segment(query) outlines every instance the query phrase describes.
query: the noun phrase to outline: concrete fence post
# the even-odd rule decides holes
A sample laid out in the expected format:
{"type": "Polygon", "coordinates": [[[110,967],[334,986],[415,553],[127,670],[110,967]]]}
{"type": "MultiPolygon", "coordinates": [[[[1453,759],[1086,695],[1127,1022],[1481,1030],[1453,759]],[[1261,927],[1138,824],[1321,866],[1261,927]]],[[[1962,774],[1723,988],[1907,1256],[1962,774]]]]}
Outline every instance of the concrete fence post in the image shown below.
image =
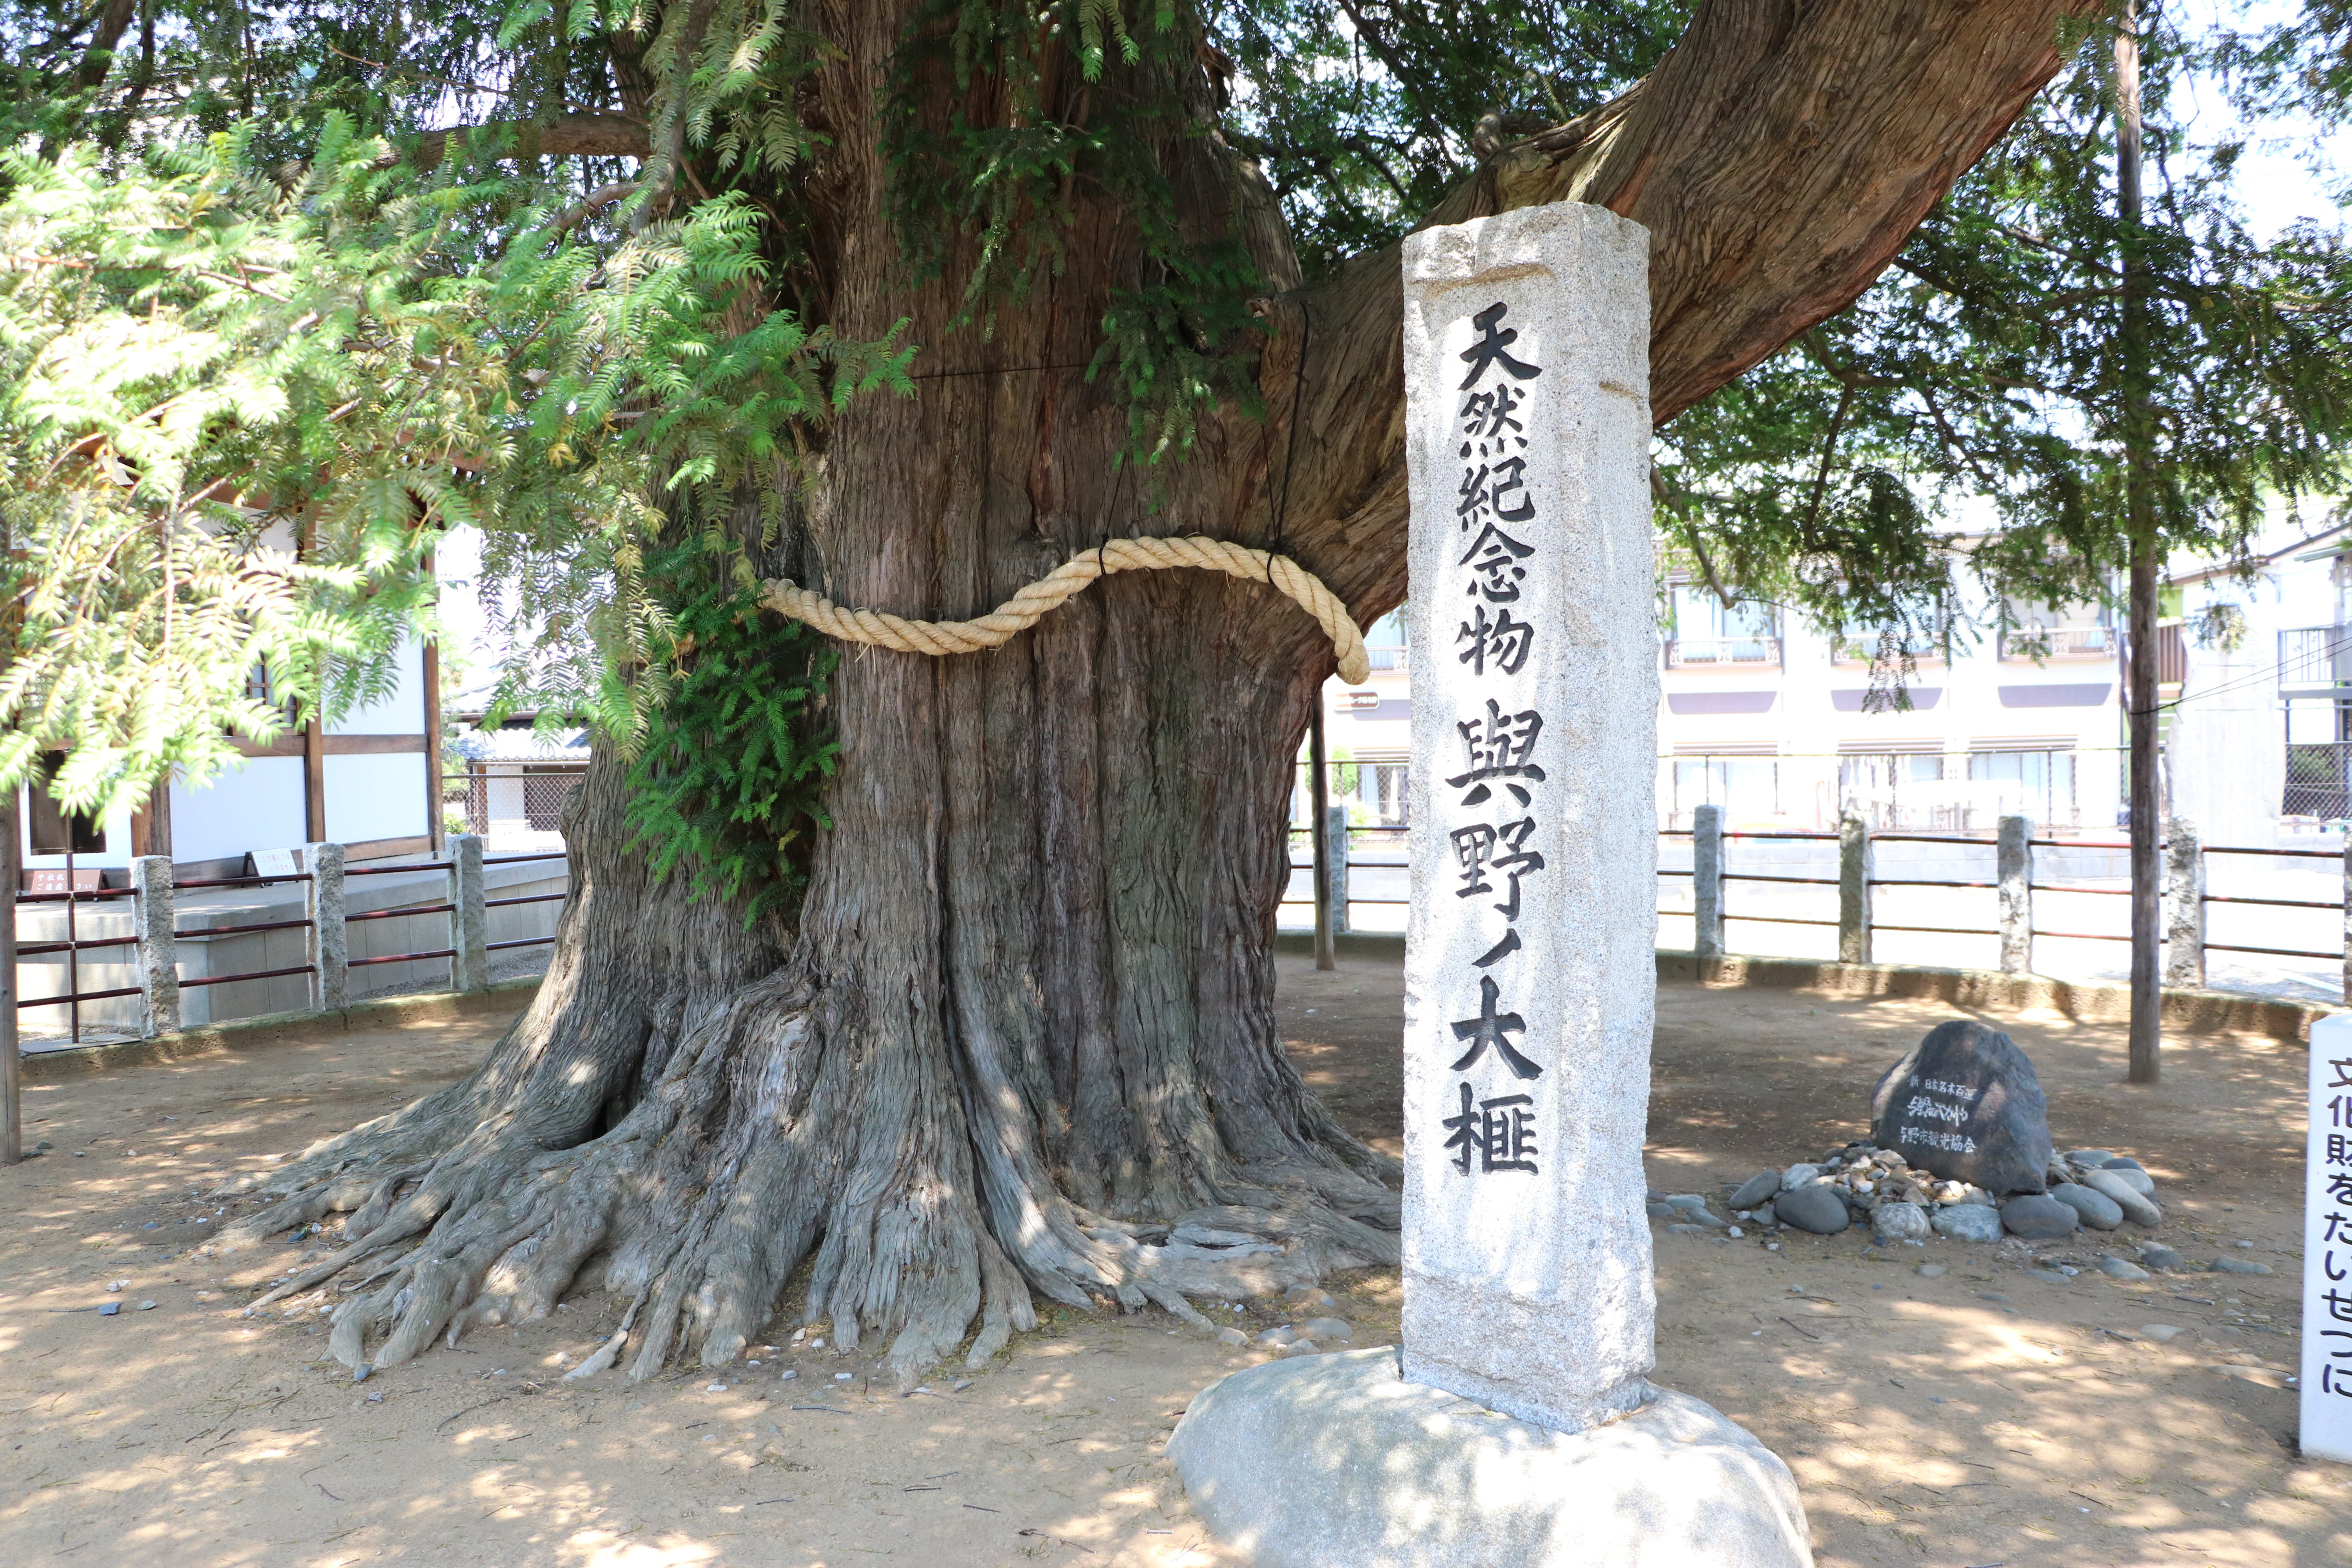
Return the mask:
{"type": "Polygon", "coordinates": [[[304,846],[304,865],[312,880],[307,885],[307,916],[311,922],[308,953],[316,972],[314,994],[319,1010],[339,1012],[349,1006],[348,951],[344,876],[345,847],[332,843],[314,843],[304,846]]]}
{"type": "Polygon", "coordinates": [[[488,971],[482,837],[477,835],[464,834],[450,836],[453,913],[451,923],[456,957],[453,963],[453,989],[461,992],[480,992],[488,988],[488,971]]]}
{"type": "Polygon", "coordinates": [[[1997,877],[1999,894],[2000,968],[2003,973],[2021,974],[2032,973],[2033,938],[2032,915],[2033,854],[2032,819],[2023,816],[2004,816],[1999,818],[1997,839],[1997,877]]]}
{"type": "Polygon", "coordinates": [[[1873,963],[1873,879],[1874,876],[1874,859],[1869,824],[1862,815],[1848,810],[1840,819],[1840,909],[1838,931],[1839,961],[1849,963],[1873,963]]]}
{"type": "Polygon", "coordinates": [[[1329,909],[1329,930],[1336,934],[1349,931],[1349,830],[1348,807],[1337,805],[1327,807],[1325,826],[1329,909]]]}
{"type": "Polygon", "coordinates": [[[1723,832],[1721,806],[1710,804],[1695,806],[1693,819],[1694,953],[1701,957],[1721,956],[1725,952],[1723,910],[1723,832]]]}
{"type": "Polygon", "coordinates": [[[2206,934],[2205,871],[2202,843],[2193,821],[2176,817],[2167,824],[2167,950],[2164,984],[2168,986],[2202,989],[2206,984],[2205,944],[2206,934]]]}
{"type": "Polygon", "coordinates": [[[175,916],[171,859],[166,856],[140,857],[131,861],[132,912],[140,988],[142,993],[144,1037],[151,1037],[178,1032],[181,1026],[180,986],[176,972],[175,916]]]}

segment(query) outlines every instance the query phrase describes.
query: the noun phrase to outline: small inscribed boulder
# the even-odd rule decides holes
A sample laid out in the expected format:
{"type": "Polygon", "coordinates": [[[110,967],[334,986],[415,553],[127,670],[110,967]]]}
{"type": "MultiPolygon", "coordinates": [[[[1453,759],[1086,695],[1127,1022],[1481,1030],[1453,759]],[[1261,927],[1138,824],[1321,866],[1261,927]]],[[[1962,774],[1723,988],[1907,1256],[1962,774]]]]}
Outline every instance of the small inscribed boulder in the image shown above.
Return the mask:
{"type": "Polygon", "coordinates": [[[2044,1192],[2053,1152],[2044,1098],[2032,1062],[2006,1036],[1974,1021],[1956,1020],[1938,1026],[1886,1073],[1873,1094],[1874,1141],[1880,1148],[1898,1151],[1910,1164],[1946,1178],[1969,1182],[1996,1194],[2044,1192]]]}

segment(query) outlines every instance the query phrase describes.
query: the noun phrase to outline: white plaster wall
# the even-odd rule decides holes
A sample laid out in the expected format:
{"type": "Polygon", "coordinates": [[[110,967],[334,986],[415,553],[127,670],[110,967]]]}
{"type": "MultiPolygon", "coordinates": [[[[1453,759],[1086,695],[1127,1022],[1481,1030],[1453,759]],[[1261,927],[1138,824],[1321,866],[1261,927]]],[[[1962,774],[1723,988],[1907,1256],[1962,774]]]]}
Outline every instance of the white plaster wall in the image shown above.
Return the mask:
{"type": "Polygon", "coordinates": [[[425,696],[423,679],[423,651],[420,644],[406,640],[394,658],[398,687],[382,701],[354,708],[338,722],[327,727],[330,734],[423,734],[425,723],[425,696]]]}
{"type": "Polygon", "coordinates": [[[323,759],[327,836],[331,841],[348,844],[426,833],[427,757],[422,753],[384,755],[329,755],[323,759]]]}
{"type": "Polygon", "coordinates": [[[174,860],[182,863],[233,857],[256,849],[298,846],[306,839],[301,758],[295,757],[248,758],[242,766],[221,774],[201,788],[174,780],[172,789],[172,848],[174,860]]]}

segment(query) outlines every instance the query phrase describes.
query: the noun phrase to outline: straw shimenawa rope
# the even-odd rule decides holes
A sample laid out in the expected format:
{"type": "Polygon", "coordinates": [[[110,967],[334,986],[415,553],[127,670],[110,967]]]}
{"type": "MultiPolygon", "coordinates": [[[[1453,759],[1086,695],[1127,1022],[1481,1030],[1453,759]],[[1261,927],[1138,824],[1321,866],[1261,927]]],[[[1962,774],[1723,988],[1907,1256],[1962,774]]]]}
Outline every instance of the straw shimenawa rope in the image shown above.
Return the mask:
{"type": "Polygon", "coordinates": [[[1335,647],[1341,678],[1353,685],[1367,680],[1370,668],[1360,632],[1340,602],[1318,578],[1287,557],[1207,537],[1114,539],[1073,558],[1045,577],[1024,586],[991,614],[962,622],[913,621],[877,611],[844,608],[784,579],[768,581],[763,601],[768,606],[839,639],[932,656],[971,653],[1001,646],[1102,575],[1129,570],[1193,567],[1222,572],[1248,581],[1269,583],[1312,615],[1335,647]]]}

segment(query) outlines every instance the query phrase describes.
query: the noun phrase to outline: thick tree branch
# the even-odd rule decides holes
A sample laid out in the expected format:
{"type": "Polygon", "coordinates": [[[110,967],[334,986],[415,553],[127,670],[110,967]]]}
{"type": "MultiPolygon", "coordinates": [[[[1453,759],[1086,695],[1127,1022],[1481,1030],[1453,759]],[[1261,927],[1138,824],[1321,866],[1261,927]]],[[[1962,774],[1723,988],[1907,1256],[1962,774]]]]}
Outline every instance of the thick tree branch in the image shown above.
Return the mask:
{"type": "Polygon", "coordinates": [[[464,140],[477,133],[501,132],[511,134],[509,155],[520,157],[649,156],[651,152],[649,131],[642,121],[613,112],[570,113],[548,123],[494,122],[425,132],[410,142],[400,156],[421,170],[430,172],[445,159],[450,139],[464,140]]]}
{"type": "MultiPolygon", "coordinates": [[[[1933,205],[2008,127],[2058,68],[2061,21],[2096,9],[2093,0],[1843,0],[1801,7],[1781,0],[1714,0],[1653,76],[1607,105],[1506,149],[1483,174],[1456,188],[1425,221],[1434,225],[1559,199],[1597,202],[1643,223],[1652,232],[1652,407],[1660,425],[1855,300],[1884,269],[1933,205]]],[[[1361,615],[1385,612],[1403,596],[1403,495],[1400,258],[1395,246],[1360,258],[1316,292],[1318,371],[1303,412],[1300,492],[1322,497],[1332,519],[1300,541],[1308,559],[1361,615]]]]}

